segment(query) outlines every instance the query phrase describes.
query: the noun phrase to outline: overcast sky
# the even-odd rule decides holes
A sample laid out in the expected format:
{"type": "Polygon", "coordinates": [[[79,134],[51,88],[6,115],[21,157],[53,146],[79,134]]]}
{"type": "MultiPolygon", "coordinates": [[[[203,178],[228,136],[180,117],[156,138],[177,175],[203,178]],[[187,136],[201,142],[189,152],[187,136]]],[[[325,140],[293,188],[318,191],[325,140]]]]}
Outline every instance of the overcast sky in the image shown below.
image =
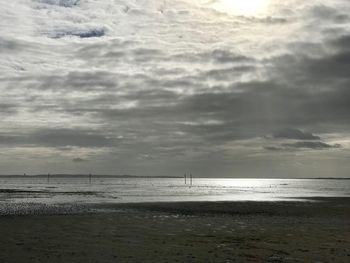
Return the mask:
{"type": "Polygon", "coordinates": [[[350,159],[350,15],[350,0],[283,0],[245,0],[246,4],[238,0],[0,0],[0,174],[79,173],[157,175],[179,175],[191,171],[195,176],[232,177],[349,177],[350,159]]]}

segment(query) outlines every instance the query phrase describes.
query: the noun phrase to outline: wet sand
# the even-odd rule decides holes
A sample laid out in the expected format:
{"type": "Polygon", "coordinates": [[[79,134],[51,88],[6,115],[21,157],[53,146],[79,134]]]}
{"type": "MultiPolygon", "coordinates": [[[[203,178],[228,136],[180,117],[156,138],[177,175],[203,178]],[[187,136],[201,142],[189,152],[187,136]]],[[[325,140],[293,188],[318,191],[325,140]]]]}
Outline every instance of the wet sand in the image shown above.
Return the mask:
{"type": "Polygon", "coordinates": [[[324,198],[314,202],[207,202],[128,204],[111,205],[105,204],[86,207],[64,213],[60,210],[48,209],[41,213],[21,215],[1,215],[0,220],[0,262],[175,262],[350,262],[350,198],[324,198]]]}

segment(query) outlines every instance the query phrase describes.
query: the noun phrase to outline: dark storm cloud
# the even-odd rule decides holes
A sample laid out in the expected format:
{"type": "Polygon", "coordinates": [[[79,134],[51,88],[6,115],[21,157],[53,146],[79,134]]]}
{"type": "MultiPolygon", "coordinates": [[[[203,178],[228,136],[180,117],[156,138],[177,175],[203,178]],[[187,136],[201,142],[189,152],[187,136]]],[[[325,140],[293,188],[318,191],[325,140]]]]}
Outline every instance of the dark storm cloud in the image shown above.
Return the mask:
{"type": "Polygon", "coordinates": [[[273,136],[273,138],[282,139],[290,139],[309,140],[319,140],[322,139],[318,136],[316,136],[311,133],[302,131],[297,129],[289,128],[274,133],[273,136]]]}

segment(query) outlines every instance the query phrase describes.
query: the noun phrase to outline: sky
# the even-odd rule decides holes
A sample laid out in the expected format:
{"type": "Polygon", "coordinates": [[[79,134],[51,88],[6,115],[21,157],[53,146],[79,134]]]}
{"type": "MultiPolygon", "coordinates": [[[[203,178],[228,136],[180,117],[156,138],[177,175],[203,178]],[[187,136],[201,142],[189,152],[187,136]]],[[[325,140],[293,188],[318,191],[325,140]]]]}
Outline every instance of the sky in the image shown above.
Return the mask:
{"type": "Polygon", "coordinates": [[[298,178],[321,177],[349,177],[350,143],[350,2],[346,0],[321,1],[286,0],[91,0],[0,0],[0,174],[78,173],[182,176],[186,172],[198,177],[294,177],[298,178]]]}

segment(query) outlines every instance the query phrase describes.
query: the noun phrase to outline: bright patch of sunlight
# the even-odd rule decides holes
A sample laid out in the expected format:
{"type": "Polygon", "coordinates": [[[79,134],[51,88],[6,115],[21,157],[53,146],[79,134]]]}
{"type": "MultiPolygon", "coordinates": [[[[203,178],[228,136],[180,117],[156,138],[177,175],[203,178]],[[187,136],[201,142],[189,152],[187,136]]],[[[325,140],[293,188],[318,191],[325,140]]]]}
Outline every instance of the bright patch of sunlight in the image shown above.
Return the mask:
{"type": "Polygon", "coordinates": [[[221,12],[225,12],[226,13],[235,15],[252,16],[256,16],[261,15],[267,12],[268,10],[269,0],[219,0],[212,4],[212,7],[217,10],[221,12]]]}

